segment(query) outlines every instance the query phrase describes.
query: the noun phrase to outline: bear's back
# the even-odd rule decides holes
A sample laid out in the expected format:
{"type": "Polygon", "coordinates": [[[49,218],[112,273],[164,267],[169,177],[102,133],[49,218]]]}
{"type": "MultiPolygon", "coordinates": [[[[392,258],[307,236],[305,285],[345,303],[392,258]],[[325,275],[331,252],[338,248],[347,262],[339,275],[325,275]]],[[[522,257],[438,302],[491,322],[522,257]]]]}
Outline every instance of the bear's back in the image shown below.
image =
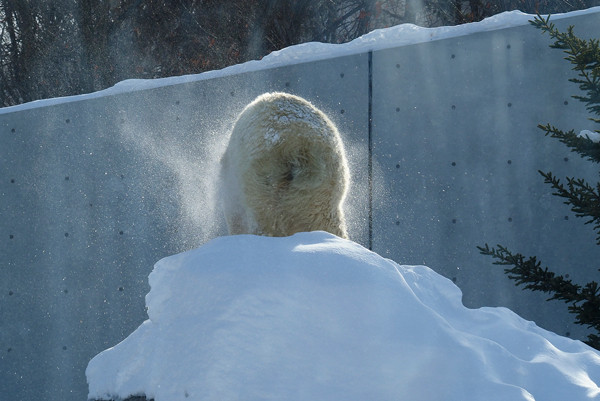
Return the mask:
{"type": "Polygon", "coordinates": [[[228,174],[237,174],[241,193],[239,211],[228,217],[228,223],[231,233],[250,233],[275,236],[285,236],[301,231],[324,230],[342,237],[347,237],[342,207],[349,180],[349,173],[341,138],[335,126],[326,115],[304,99],[284,93],[271,93],[260,96],[243,110],[235,124],[227,151],[223,159],[223,170],[228,174]]]}

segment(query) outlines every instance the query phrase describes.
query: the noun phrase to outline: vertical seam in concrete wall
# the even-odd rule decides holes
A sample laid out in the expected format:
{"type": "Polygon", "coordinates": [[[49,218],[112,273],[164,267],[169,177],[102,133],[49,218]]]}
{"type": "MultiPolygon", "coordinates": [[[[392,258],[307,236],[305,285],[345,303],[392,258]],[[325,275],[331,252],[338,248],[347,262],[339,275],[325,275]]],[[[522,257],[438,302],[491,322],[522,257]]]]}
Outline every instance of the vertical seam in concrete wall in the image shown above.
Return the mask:
{"type": "Polygon", "coordinates": [[[373,52],[369,50],[368,55],[368,249],[372,251],[373,245],[372,241],[373,239],[373,212],[372,208],[373,202],[373,187],[372,178],[373,167],[373,151],[372,128],[372,105],[373,93],[372,60],[373,52]]]}

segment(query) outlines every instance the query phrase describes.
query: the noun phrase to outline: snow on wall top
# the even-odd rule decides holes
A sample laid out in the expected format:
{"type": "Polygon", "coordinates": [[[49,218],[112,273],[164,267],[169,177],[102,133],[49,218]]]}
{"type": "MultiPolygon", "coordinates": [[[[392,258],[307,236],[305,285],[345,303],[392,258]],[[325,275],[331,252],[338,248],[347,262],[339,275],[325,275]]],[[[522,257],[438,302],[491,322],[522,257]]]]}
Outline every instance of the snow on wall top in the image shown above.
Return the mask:
{"type": "MultiPolygon", "coordinates": [[[[10,107],[0,108],[0,114],[4,114],[29,109],[123,93],[145,90],[215,78],[294,64],[303,63],[385,49],[438,40],[525,25],[535,16],[518,11],[509,11],[487,18],[483,21],[455,26],[446,26],[431,28],[426,28],[411,24],[404,24],[384,29],[375,30],[348,43],[342,44],[330,44],[314,42],[300,44],[270,53],[261,60],[255,60],[213,71],[196,74],[156,79],[131,79],[122,81],[112,87],[94,93],[40,100],[10,107]]],[[[591,13],[600,12],[600,7],[594,7],[589,9],[553,15],[554,20],[591,13]]]]}

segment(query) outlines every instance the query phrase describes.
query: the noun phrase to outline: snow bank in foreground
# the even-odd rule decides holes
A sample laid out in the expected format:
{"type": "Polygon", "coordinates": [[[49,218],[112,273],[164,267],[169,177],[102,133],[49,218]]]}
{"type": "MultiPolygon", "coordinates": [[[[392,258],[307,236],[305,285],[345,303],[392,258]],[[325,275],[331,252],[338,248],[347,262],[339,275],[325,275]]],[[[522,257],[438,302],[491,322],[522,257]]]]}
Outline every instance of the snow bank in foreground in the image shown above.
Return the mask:
{"type": "Polygon", "coordinates": [[[535,400],[552,401],[600,399],[600,355],[583,343],[555,335],[503,308],[466,309],[462,304],[460,290],[451,282],[424,266],[400,266],[358,245],[321,231],[277,238],[244,235],[218,238],[195,250],[159,260],[150,276],[151,290],[146,298],[149,319],[120,344],[97,355],[86,368],[90,398],[105,399],[144,394],[158,401],[197,400],[428,400],[487,400],[535,400]]]}

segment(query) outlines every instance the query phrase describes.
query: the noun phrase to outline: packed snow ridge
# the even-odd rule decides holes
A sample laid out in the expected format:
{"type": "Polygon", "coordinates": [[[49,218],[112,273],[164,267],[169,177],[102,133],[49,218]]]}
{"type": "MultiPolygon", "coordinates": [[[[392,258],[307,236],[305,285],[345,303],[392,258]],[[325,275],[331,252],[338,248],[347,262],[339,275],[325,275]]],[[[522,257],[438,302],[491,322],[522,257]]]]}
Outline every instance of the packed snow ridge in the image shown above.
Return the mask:
{"type": "Polygon", "coordinates": [[[120,344],[97,355],[87,367],[90,399],[120,399],[142,394],[157,401],[198,400],[347,400],[476,401],[511,400],[570,401],[600,399],[600,354],[585,344],[545,331],[504,308],[466,309],[462,304],[460,290],[450,281],[424,266],[401,266],[352,242],[321,231],[277,238],[244,235],[216,238],[200,248],[160,260],[150,275],[151,290],[146,298],[149,319],[120,344]]]}

